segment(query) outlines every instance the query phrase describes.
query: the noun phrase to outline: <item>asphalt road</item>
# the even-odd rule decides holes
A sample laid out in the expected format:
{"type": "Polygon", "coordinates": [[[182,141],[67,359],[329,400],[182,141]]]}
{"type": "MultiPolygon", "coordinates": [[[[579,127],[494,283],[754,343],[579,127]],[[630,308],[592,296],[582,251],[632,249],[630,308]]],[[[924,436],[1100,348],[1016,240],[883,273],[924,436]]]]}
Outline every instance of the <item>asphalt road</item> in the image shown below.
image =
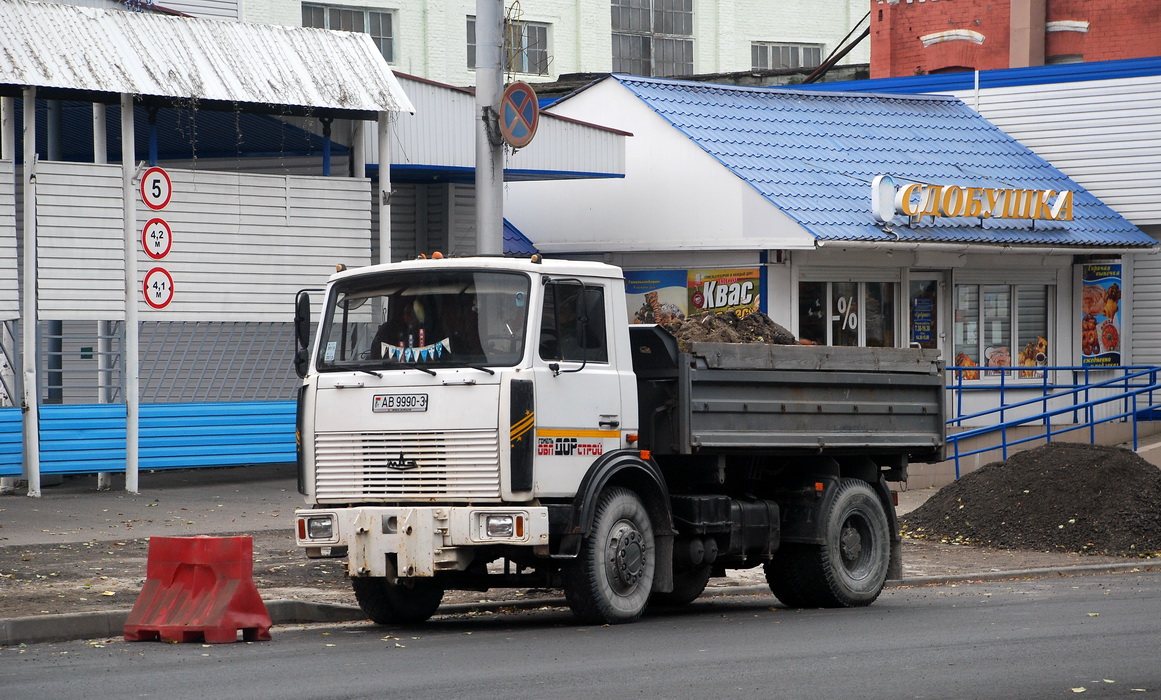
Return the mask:
{"type": "Polygon", "coordinates": [[[579,626],[565,609],[436,619],[422,627],[403,629],[359,624],[278,629],[272,642],[215,645],[109,641],[46,644],[0,650],[0,687],[7,698],[129,697],[203,698],[367,698],[378,697],[513,698],[733,697],[744,698],[1033,698],[1082,697],[1137,697],[1161,693],[1161,571],[893,589],[868,608],[847,610],[792,610],[775,606],[770,596],[702,599],[680,612],[649,615],[638,624],[610,627],[579,626]]]}

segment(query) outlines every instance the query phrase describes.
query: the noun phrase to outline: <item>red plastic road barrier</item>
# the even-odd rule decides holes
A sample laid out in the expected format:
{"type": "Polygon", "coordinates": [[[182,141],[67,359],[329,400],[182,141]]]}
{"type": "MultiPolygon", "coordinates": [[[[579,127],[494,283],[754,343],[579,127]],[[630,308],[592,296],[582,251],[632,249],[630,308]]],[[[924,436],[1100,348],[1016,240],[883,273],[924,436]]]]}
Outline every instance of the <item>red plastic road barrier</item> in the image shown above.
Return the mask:
{"type": "Polygon", "coordinates": [[[251,537],[197,537],[151,537],[149,543],[146,581],[124,626],[125,641],[160,640],[170,642],[194,642],[219,643],[236,642],[240,629],[245,641],[270,641],[271,619],[253,581],[253,546],[251,537]]]}

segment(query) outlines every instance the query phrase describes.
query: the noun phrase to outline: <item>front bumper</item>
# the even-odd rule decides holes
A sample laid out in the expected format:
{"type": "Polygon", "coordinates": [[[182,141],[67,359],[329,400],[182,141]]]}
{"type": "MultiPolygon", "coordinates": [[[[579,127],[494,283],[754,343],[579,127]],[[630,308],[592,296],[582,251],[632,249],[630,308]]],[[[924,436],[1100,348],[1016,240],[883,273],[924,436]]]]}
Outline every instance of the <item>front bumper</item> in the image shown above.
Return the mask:
{"type": "Polygon", "coordinates": [[[296,512],[296,543],[312,556],[320,556],[324,549],[341,552],[345,547],[350,576],[409,577],[432,577],[439,571],[463,571],[472,563],[474,551],[480,547],[500,545],[538,547],[547,555],[549,540],[549,509],[542,507],[392,507],[362,506],[350,508],[300,510],[296,512]],[[490,515],[493,522],[511,515],[513,524],[510,531],[488,526],[490,515]],[[331,528],[325,528],[327,518],[331,518],[331,528]],[[389,559],[388,554],[395,555],[393,564],[389,559]]]}

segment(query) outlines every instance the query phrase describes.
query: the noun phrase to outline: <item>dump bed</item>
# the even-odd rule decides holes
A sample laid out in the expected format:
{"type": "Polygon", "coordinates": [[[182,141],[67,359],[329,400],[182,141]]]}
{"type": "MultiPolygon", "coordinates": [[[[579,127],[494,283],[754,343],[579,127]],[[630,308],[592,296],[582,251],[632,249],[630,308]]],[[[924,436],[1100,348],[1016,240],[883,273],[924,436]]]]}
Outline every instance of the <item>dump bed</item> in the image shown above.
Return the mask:
{"type": "Polygon", "coordinates": [[[674,337],[655,326],[634,326],[630,332],[639,391],[641,445],[659,454],[725,453],[812,454],[906,454],[914,461],[941,461],[944,442],[943,365],[936,350],[788,345],[693,343],[679,351],[674,337]]]}

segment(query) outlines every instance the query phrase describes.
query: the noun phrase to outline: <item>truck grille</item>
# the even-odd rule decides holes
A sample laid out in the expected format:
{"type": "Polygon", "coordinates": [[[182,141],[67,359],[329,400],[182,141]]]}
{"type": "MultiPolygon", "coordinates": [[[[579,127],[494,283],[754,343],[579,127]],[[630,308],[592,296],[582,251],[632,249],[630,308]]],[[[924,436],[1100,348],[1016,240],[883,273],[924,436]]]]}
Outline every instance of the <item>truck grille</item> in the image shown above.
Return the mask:
{"type": "Polygon", "coordinates": [[[498,439],[496,430],[457,430],[401,434],[379,433],[329,433],[317,435],[315,444],[316,496],[319,500],[410,499],[452,500],[465,499],[498,499],[500,495],[500,476],[498,439]]]}

